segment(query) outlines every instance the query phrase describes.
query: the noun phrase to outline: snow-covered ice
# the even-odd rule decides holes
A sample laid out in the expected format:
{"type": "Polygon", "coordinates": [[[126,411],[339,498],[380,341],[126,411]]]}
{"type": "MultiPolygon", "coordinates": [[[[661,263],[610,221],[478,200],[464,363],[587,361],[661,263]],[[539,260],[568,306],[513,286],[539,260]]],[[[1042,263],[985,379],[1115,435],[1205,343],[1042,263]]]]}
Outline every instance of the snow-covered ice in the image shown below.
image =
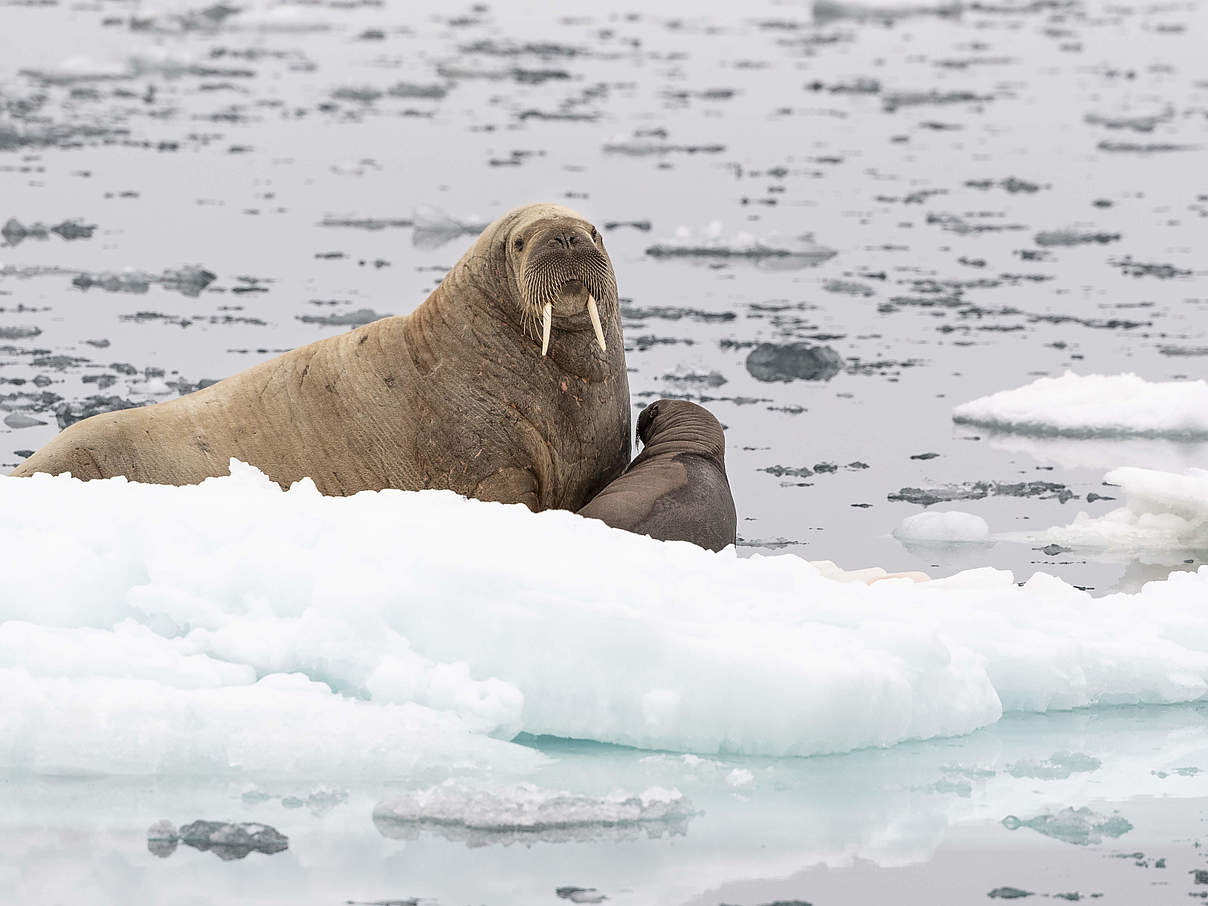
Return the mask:
{"type": "Polygon", "coordinates": [[[1105,483],[1119,487],[1125,498],[1125,505],[1097,518],[1081,512],[1069,525],[1050,528],[1038,536],[1038,540],[1070,547],[1128,552],[1178,552],[1208,550],[1208,471],[1193,469],[1181,474],[1124,466],[1107,473],[1105,483]]]}
{"type": "Polygon", "coordinates": [[[1040,435],[1094,436],[1134,436],[1196,438],[1208,437],[1208,383],[1203,380],[1151,382],[1132,374],[1104,375],[1080,375],[1067,371],[1062,377],[1040,378],[1020,388],[1002,391],[956,406],[953,413],[954,422],[980,425],[1001,430],[1040,435]]]}
{"type": "Polygon", "coordinates": [[[893,533],[896,538],[906,541],[957,543],[980,543],[989,540],[990,533],[989,526],[983,518],[974,514],[958,511],[929,511],[907,516],[893,533]]]}
{"type": "Polygon", "coordinates": [[[544,756],[505,741],[519,731],[689,752],[808,755],[967,733],[997,721],[1005,710],[1043,711],[1101,704],[1194,702],[1208,695],[1208,568],[1099,599],[1041,573],[1019,587],[1009,573],[984,568],[937,581],[842,582],[795,556],[740,558],[620,532],[572,514],[477,502],[446,492],[383,491],[342,498],[321,497],[308,480],[285,492],[250,466],[232,463],[232,475],[186,488],[64,478],[0,479],[0,544],[9,565],[0,595],[0,669],[8,706],[0,720],[0,768],[34,773],[222,773],[314,777],[355,775],[440,778],[459,768],[525,772],[544,756]]]}

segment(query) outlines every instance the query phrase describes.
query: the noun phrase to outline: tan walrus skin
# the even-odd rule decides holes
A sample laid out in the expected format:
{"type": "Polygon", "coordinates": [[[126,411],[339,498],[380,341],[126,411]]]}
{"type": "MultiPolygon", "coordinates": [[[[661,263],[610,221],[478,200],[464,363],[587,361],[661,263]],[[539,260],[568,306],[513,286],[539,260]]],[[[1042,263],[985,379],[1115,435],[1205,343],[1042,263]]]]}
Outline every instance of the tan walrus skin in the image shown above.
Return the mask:
{"type": "Polygon", "coordinates": [[[515,209],[488,226],[436,290],[410,315],[390,318],[296,349],[189,395],[152,406],[96,415],[69,427],[23,463],[12,475],[70,472],[82,480],[123,475],[134,481],[181,485],[228,474],[231,456],[252,464],[283,486],[309,476],[324,494],[345,495],[368,489],[448,489],[483,500],[524,503],[532,509],[578,509],[625,468],[629,460],[630,407],[615,277],[601,238],[593,225],[568,208],[540,203],[515,209]],[[543,327],[549,355],[542,353],[543,327]]]}
{"type": "Polygon", "coordinates": [[[627,470],[579,511],[580,515],[602,520],[610,526],[662,540],[683,540],[717,552],[736,542],[736,511],[724,464],[725,441],[722,426],[708,410],[688,401],[663,399],[649,405],[638,417],[637,433],[644,446],[627,470]]]}

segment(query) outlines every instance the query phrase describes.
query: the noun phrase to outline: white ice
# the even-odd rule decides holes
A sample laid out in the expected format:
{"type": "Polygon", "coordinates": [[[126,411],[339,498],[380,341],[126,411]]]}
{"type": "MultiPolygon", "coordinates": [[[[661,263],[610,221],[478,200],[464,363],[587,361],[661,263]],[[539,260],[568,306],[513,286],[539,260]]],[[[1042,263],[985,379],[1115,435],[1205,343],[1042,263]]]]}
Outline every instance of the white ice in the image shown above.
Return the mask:
{"type": "Polygon", "coordinates": [[[938,581],[841,582],[794,556],[740,558],[624,533],[575,515],[465,500],[449,492],[382,492],[328,499],[305,480],[286,493],[250,466],[232,463],[233,475],[185,488],[59,478],[0,478],[0,546],[6,566],[0,593],[0,666],[6,706],[0,714],[0,769],[47,773],[244,773],[293,776],[445,774],[456,767],[525,772],[542,756],[504,741],[519,730],[675,751],[810,755],[968,732],[998,720],[1004,710],[1042,711],[1102,704],[1192,702],[1208,695],[1208,569],[1098,599],[1041,573],[1020,587],[1009,573],[983,568],[938,581]]]}
{"type": "Polygon", "coordinates": [[[1078,375],[1068,371],[1059,378],[1041,378],[1020,388],[999,392],[956,406],[953,415],[954,421],[1027,434],[1081,436],[1133,436],[1199,438],[1208,437],[1208,381],[1151,382],[1132,374],[1104,375],[1078,375]]]}
{"type": "Polygon", "coordinates": [[[979,543],[987,541],[990,535],[989,526],[983,518],[974,514],[958,511],[933,511],[929,510],[906,517],[893,533],[894,537],[904,541],[956,543],[979,543]]]}
{"type": "Polygon", "coordinates": [[[1193,469],[1181,474],[1125,466],[1107,473],[1104,483],[1117,486],[1125,499],[1125,505],[1097,518],[1082,512],[1068,525],[1049,528],[1035,538],[1041,541],[1076,548],[1129,552],[1171,552],[1208,550],[1208,471],[1193,469]]]}
{"type": "Polygon", "coordinates": [[[594,831],[599,828],[682,820],[695,814],[695,807],[677,789],[652,787],[637,794],[619,790],[600,797],[564,791],[550,790],[526,783],[509,786],[470,784],[455,780],[448,780],[434,787],[409,791],[380,803],[374,809],[374,820],[394,822],[399,825],[421,824],[494,834],[519,831],[531,834],[582,828],[594,831]]]}

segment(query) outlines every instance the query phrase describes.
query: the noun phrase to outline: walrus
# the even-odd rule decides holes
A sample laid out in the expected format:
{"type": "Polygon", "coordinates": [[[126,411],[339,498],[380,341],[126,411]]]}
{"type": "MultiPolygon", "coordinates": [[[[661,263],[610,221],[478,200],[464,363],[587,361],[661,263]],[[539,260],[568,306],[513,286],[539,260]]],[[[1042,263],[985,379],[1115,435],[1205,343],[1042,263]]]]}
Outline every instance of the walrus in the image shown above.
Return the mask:
{"type": "Polygon", "coordinates": [[[183,485],[226,474],[232,456],[252,464],[283,486],[309,476],[324,495],[347,495],[363,490],[440,488],[487,501],[524,503],[531,509],[579,509],[624,469],[629,461],[630,403],[614,272],[599,231],[578,213],[559,205],[537,204],[513,209],[488,226],[430,296],[409,315],[390,317],[283,354],[203,389],[168,402],[90,417],[67,428],[11,473],[16,476],[68,472],[83,480],[123,475],[133,481],[183,485]]]}
{"type": "Polygon", "coordinates": [[[579,511],[580,515],[601,520],[613,527],[663,540],[683,540],[717,552],[736,543],[736,511],[724,464],[725,443],[722,426],[708,410],[689,401],[661,399],[646,407],[638,417],[637,434],[644,447],[622,475],[610,483],[579,511]]]}

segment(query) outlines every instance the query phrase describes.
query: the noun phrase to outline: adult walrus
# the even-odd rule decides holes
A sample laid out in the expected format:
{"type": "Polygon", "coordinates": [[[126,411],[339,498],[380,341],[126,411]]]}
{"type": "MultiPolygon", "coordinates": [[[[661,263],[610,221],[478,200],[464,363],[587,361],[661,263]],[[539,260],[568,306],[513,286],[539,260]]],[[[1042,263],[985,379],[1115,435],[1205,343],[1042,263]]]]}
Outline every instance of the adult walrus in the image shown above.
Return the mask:
{"type": "Polygon", "coordinates": [[[324,494],[345,495],[368,489],[448,489],[483,500],[524,503],[532,509],[578,509],[625,468],[629,460],[629,397],[614,272],[597,229],[576,212],[557,205],[539,204],[514,209],[489,225],[431,295],[410,315],[393,317],[296,349],[189,395],[153,406],[97,415],[69,427],[22,464],[13,475],[68,472],[85,479],[123,475],[134,481],[183,485],[226,474],[231,456],[252,464],[283,486],[309,476],[324,494]]]}
{"type": "Polygon", "coordinates": [[[722,426],[708,410],[689,401],[662,399],[648,406],[639,416],[636,432],[644,447],[622,475],[608,485],[579,512],[583,516],[599,519],[611,526],[662,540],[684,540],[717,552],[736,542],[736,511],[724,464],[725,443],[722,426]]]}

